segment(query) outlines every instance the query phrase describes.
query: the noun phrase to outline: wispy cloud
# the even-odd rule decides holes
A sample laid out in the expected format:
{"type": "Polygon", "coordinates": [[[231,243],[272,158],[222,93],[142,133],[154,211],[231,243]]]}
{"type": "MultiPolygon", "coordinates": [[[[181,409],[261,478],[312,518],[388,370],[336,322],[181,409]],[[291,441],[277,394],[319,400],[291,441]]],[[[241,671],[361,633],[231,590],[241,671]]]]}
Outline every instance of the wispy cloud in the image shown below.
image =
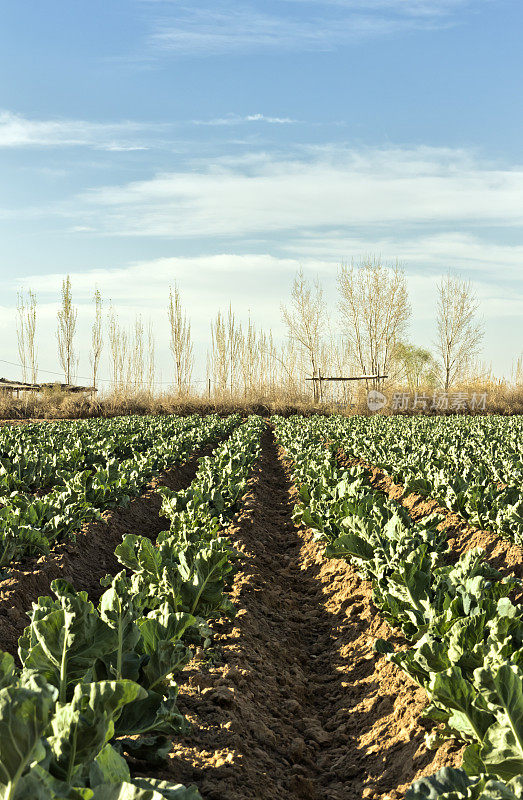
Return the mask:
{"type": "Polygon", "coordinates": [[[82,120],[60,119],[41,120],[28,118],[10,111],[0,111],[0,148],[47,147],[82,146],[100,150],[115,151],[131,151],[149,149],[143,134],[151,132],[152,126],[147,124],[129,121],[114,123],[101,123],[82,120]]]}
{"type": "Polygon", "coordinates": [[[407,17],[418,17],[422,18],[447,16],[455,13],[463,8],[485,5],[492,0],[283,0],[284,2],[304,5],[329,6],[334,6],[349,10],[363,11],[367,13],[384,13],[407,17]]]}
{"type": "Polygon", "coordinates": [[[207,120],[192,120],[193,124],[205,126],[233,126],[251,123],[260,123],[280,125],[297,124],[298,120],[287,117],[270,116],[260,113],[245,115],[239,115],[230,113],[222,117],[218,117],[207,120]]]}
{"type": "MultiPolygon", "coordinates": [[[[397,260],[408,266],[409,271],[423,269],[425,274],[438,276],[450,270],[457,270],[471,279],[497,283],[500,292],[506,291],[506,283],[520,278],[523,270],[523,246],[502,241],[494,241],[484,236],[482,232],[458,230],[449,223],[447,230],[434,232],[416,228],[407,230],[401,228],[385,231],[369,231],[362,235],[346,233],[339,231],[321,236],[315,235],[313,231],[303,233],[298,237],[289,237],[280,250],[289,257],[315,261],[341,262],[357,259],[371,251],[381,254],[385,260],[397,260]]],[[[523,286],[518,295],[519,308],[523,300],[523,286]]]]}
{"type": "Polygon", "coordinates": [[[191,55],[204,56],[261,49],[287,48],[330,49],[330,42],[332,31],[326,31],[324,25],[319,26],[310,21],[292,20],[261,13],[251,8],[241,7],[225,7],[221,8],[200,6],[196,8],[180,7],[167,19],[162,20],[156,31],[149,39],[155,49],[171,52],[180,55],[191,55]]]}
{"type": "Polygon", "coordinates": [[[281,13],[261,13],[254,5],[224,0],[220,3],[191,5],[167,3],[168,8],[156,22],[156,29],[149,41],[155,50],[186,56],[204,56],[269,49],[327,51],[350,42],[391,35],[411,30],[430,30],[444,28],[455,23],[460,9],[485,4],[490,0],[369,0],[284,0],[281,13]]]}
{"type": "Polygon", "coordinates": [[[117,234],[188,237],[270,237],[284,232],[311,231],[323,236],[330,230],[350,231],[399,225],[432,227],[444,225],[495,226],[519,225],[523,224],[523,169],[516,167],[509,169],[482,163],[465,151],[429,147],[373,149],[350,149],[338,147],[310,149],[306,156],[284,157],[252,152],[248,157],[215,159],[212,163],[191,163],[186,170],[160,174],[149,180],[102,188],[85,193],[81,202],[100,230],[117,234]]]}
{"type": "Polygon", "coordinates": [[[126,152],[148,150],[157,147],[167,147],[172,150],[173,146],[179,147],[184,144],[177,135],[174,139],[175,132],[195,126],[212,127],[229,127],[253,124],[278,126],[295,124],[300,121],[289,117],[259,113],[243,114],[231,113],[208,119],[181,120],[167,123],[148,123],[129,120],[112,123],[103,123],[94,121],[63,119],[32,119],[8,110],[0,111],[0,149],[11,148],[37,148],[70,147],[78,146],[111,152],[126,152]]]}

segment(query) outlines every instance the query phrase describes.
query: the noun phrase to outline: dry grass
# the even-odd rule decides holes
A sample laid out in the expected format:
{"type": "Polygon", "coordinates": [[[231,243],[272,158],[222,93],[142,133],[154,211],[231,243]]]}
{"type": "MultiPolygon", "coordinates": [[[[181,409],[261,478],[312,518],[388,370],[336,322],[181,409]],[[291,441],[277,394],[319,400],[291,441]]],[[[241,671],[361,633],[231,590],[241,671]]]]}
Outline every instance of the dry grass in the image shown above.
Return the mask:
{"type": "Polygon", "coordinates": [[[493,413],[505,415],[510,415],[523,414],[523,385],[509,385],[502,381],[491,381],[486,384],[477,384],[471,383],[469,387],[465,387],[465,391],[487,392],[487,413],[493,413]]]}
{"type": "MultiPolygon", "coordinates": [[[[449,398],[452,399],[452,395],[458,392],[465,393],[469,399],[475,392],[477,396],[486,393],[486,410],[464,411],[458,413],[475,414],[497,414],[507,416],[523,414],[523,384],[514,385],[502,380],[478,379],[457,385],[449,390],[449,398]]],[[[429,409],[422,411],[419,407],[415,410],[401,411],[393,411],[390,401],[394,392],[406,392],[414,401],[414,391],[407,386],[397,385],[388,385],[382,390],[389,399],[389,403],[381,413],[388,415],[401,413],[410,415],[424,413],[433,415],[435,413],[445,415],[457,413],[452,410],[436,412],[429,409]]],[[[356,395],[351,413],[366,415],[370,414],[366,401],[366,392],[361,386],[356,395]]],[[[430,398],[434,396],[434,387],[420,387],[417,392],[420,396],[424,394],[430,398]]],[[[436,388],[436,396],[444,391],[436,388]]]]}
{"type": "MultiPolygon", "coordinates": [[[[350,407],[327,402],[315,404],[312,397],[277,393],[267,396],[254,396],[248,399],[228,396],[218,399],[209,399],[196,396],[182,397],[169,393],[153,396],[148,393],[113,393],[92,400],[86,397],[55,390],[48,391],[39,396],[30,395],[26,398],[16,399],[8,396],[0,397],[0,420],[69,419],[96,417],[110,417],[123,415],[164,414],[175,414],[179,415],[217,413],[223,415],[238,412],[244,415],[255,413],[265,416],[276,414],[286,415],[297,413],[306,415],[321,413],[369,414],[364,386],[360,386],[350,407]]],[[[487,393],[486,411],[478,413],[509,415],[523,414],[523,385],[511,385],[505,382],[482,380],[458,386],[452,391],[487,393]]],[[[387,386],[384,391],[390,399],[394,391],[410,391],[404,386],[387,386]]],[[[432,396],[433,388],[420,389],[419,392],[432,396]]],[[[388,414],[394,413],[389,404],[381,413],[388,414]]],[[[420,413],[411,411],[402,413],[420,413]]]]}
{"type": "Polygon", "coordinates": [[[86,397],[57,391],[39,396],[30,396],[26,399],[0,398],[0,420],[72,419],[96,417],[111,417],[124,415],[167,414],[185,415],[214,413],[225,415],[236,412],[245,415],[254,413],[266,416],[273,414],[289,415],[295,413],[308,414],[326,412],[310,403],[299,399],[270,399],[262,397],[249,400],[225,398],[221,400],[212,400],[195,396],[185,398],[170,394],[154,396],[144,393],[129,394],[119,393],[92,400],[86,397]]]}

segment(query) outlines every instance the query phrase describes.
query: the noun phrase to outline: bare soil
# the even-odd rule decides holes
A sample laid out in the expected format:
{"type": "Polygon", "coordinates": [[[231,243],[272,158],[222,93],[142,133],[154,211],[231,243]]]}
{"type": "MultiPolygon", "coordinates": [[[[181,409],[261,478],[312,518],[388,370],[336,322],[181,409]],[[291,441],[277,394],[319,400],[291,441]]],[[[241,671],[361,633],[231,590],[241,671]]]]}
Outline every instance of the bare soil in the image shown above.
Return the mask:
{"type": "Polygon", "coordinates": [[[371,650],[377,636],[403,643],[382,620],[371,599],[371,588],[346,561],[325,559],[310,532],[294,525],[291,515],[296,495],[282,452],[278,452],[271,430],[264,435],[262,455],[243,509],[228,535],[243,555],[241,570],[236,576],[231,598],[239,610],[234,623],[223,620],[214,626],[220,659],[212,662],[201,653],[181,673],[179,706],[194,725],[189,735],[175,742],[168,766],[158,776],[197,786],[205,800],[347,800],[400,797],[414,779],[448,765],[459,765],[462,752],[449,743],[435,751],[426,750],[420,716],[427,696],[399,669],[371,650]]]}
{"type": "Polygon", "coordinates": [[[370,483],[375,488],[383,491],[391,498],[406,508],[414,522],[434,512],[439,512],[445,517],[439,528],[446,531],[453,560],[457,560],[462,553],[477,547],[482,548],[489,563],[504,575],[513,575],[523,580],[523,548],[498,534],[491,531],[478,529],[467,522],[457,513],[441,506],[437,500],[423,496],[417,493],[406,493],[402,484],[396,484],[386,472],[359,459],[352,459],[341,450],[337,454],[340,465],[352,465],[358,462],[368,470],[370,483]]]}
{"type": "Polygon", "coordinates": [[[214,445],[209,445],[194,455],[182,465],[167,471],[151,481],[143,494],[132,499],[128,506],[105,511],[101,521],[94,520],[84,525],[72,540],[57,545],[50,554],[36,559],[26,559],[12,568],[8,576],[0,581],[0,649],[16,655],[18,638],[28,623],[27,613],[38,596],[50,594],[50,583],[57,578],[63,578],[71,582],[77,590],[86,590],[91,600],[97,601],[104,589],[100,585],[100,579],[109,573],[114,575],[122,569],[114,554],[115,549],[125,535],[131,533],[145,535],[154,540],[159,532],[168,528],[168,521],[160,516],[161,498],[155,489],[160,485],[176,490],[186,488],[194,478],[198,467],[198,458],[212,452],[214,445]]]}

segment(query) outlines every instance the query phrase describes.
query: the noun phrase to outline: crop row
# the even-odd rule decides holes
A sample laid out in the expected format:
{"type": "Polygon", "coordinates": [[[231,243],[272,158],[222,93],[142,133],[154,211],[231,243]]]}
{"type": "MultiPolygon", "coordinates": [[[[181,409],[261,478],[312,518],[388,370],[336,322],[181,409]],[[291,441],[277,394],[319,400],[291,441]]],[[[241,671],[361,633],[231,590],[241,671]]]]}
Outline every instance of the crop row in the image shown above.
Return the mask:
{"type": "Polygon", "coordinates": [[[414,525],[405,510],[368,485],[365,471],[360,466],[342,470],[335,456],[340,443],[329,420],[294,418],[276,420],[276,433],[291,460],[301,502],[295,513],[325,544],[325,555],[354,562],[362,576],[372,582],[374,602],[388,621],[403,632],[410,645],[408,649],[395,651],[391,643],[378,639],[374,648],[404,670],[426,691],[430,702],[423,715],[434,724],[427,743],[432,746],[449,737],[467,744],[461,770],[445,768],[435,775],[416,782],[407,793],[407,800],[474,798],[521,798],[523,794],[523,620],[520,606],[513,605],[509,596],[519,583],[513,578],[503,578],[484,559],[481,549],[467,551],[453,566],[445,536],[437,529],[441,516],[433,515],[414,525]]]}
{"type": "Polygon", "coordinates": [[[135,457],[145,452],[159,441],[165,444],[173,437],[198,425],[201,418],[194,415],[183,418],[175,417],[131,416],[108,419],[100,418],[59,422],[48,424],[37,423],[20,426],[4,426],[0,428],[0,492],[2,496],[14,490],[30,492],[63,484],[63,474],[67,478],[70,473],[104,465],[113,458],[119,461],[135,457]]]}
{"type": "Polygon", "coordinates": [[[329,431],[340,441],[347,455],[361,459],[385,471],[408,491],[436,498],[441,505],[457,512],[474,525],[497,532],[521,544],[523,540],[523,425],[520,417],[386,417],[376,416],[369,418],[359,417],[343,418],[338,416],[330,418],[329,431]]]}
{"type": "Polygon", "coordinates": [[[45,554],[53,544],[68,537],[86,521],[100,516],[100,512],[116,505],[125,505],[132,496],[139,494],[153,475],[186,459],[196,449],[221,436],[229,434],[240,422],[238,414],[222,419],[216,416],[200,417],[195,415],[184,419],[168,417],[137,417],[124,420],[91,420],[73,423],[51,426],[39,424],[0,432],[2,454],[0,476],[0,568],[23,556],[45,554]],[[40,496],[32,491],[44,487],[46,492],[40,496]]]}
{"type": "Polygon", "coordinates": [[[227,593],[237,556],[222,531],[239,508],[252,467],[258,456],[263,421],[252,416],[208,457],[202,458],[195,479],[187,490],[175,493],[163,488],[163,512],[170,522],[170,528],[159,536],[155,546],[146,536],[127,535],[115,551],[124,571],[101,582],[107,587],[97,607],[63,579],[52,583],[55,599],[41,596],[33,606],[29,624],[19,641],[20,668],[15,668],[14,659],[6,653],[0,655],[0,799],[8,800],[198,800],[196,789],[152,779],[132,779],[124,755],[146,759],[149,765],[159,764],[169,750],[169,741],[187,726],[176,705],[177,687],[173,677],[191,658],[191,644],[206,645],[212,640],[212,618],[235,614],[227,593]]]}

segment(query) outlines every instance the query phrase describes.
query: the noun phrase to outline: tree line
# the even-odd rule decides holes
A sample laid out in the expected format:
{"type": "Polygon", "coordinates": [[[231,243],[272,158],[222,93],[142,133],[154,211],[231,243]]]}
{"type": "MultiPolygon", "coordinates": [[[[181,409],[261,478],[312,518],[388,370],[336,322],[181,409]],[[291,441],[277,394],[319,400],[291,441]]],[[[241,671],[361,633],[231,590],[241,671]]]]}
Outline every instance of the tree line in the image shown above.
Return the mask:
{"type": "MultiPolygon", "coordinates": [[[[389,382],[405,382],[412,388],[441,385],[446,391],[453,385],[468,378],[479,354],[484,331],[482,322],[477,317],[479,304],[471,283],[449,273],[440,279],[436,291],[434,352],[408,342],[406,338],[408,325],[412,311],[409,300],[406,277],[399,264],[385,265],[376,257],[357,264],[342,264],[337,275],[338,299],[338,336],[333,336],[322,287],[318,280],[310,283],[300,269],[294,280],[289,305],[282,305],[282,315],[290,338],[299,344],[312,376],[327,375],[329,371],[347,375],[388,376],[389,382]]],[[[383,383],[381,379],[372,377],[366,382],[375,388],[383,383]]]]}
{"type": "MultiPolygon", "coordinates": [[[[243,397],[286,395],[295,397],[306,394],[304,377],[366,375],[370,386],[383,386],[382,378],[371,377],[387,375],[389,382],[407,384],[411,388],[438,386],[447,389],[469,377],[482,343],[483,325],[477,316],[478,304],[471,283],[449,273],[440,279],[436,291],[434,344],[432,352],[407,341],[407,330],[412,312],[405,273],[399,264],[387,265],[377,258],[368,258],[359,263],[343,264],[337,274],[337,316],[329,314],[321,282],[308,279],[301,269],[295,274],[288,302],[281,305],[281,315],[287,334],[284,343],[277,343],[271,331],[259,329],[251,319],[241,324],[230,305],[225,315],[220,310],[211,322],[210,341],[207,357],[207,389],[216,397],[243,397]]],[[[98,389],[101,354],[107,348],[111,372],[110,385],[114,392],[153,393],[156,374],[156,346],[152,322],[145,324],[138,314],[130,328],[122,324],[112,303],[105,312],[101,292],[95,288],[89,357],[91,385],[98,389]]],[[[170,287],[166,312],[169,325],[169,347],[172,358],[172,390],[184,398],[193,392],[194,350],[190,321],[184,309],[178,286],[170,287]]],[[[76,382],[79,360],[76,344],[78,310],[73,301],[70,277],[63,279],[56,328],[57,352],[66,385],[76,382]]],[[[18,351],[24,382],[37,383],[38,369],[37,342],[37,299],[34,292],[18,292],[17,313],[18,351]]],[[[342,383],[334,389],[341,400],[349,400],[350,388],[342,383]]],[[[319,381],[310,381],[309,391],[319,400],[319,381]]]]}
{"type": "MultiPolygon", "coordinates": [[[[153,325],[151,319],[144,325],[141,314],[136,316],[130,328],[123,325],[114,307],[111,303],[105,316],[101,291],[96,287],[92,298],[94,315],[89,352],[90,378],[92,388],[97,389],[100,381],[99,373],[101,358],[105,346],[108,350],[111,376],[110,383],[114,392],[153,392],[156,378],[156,348],[153,325]]],[[[170,327],[170,349],[174,360],[173,383],[177,394],[188,395],[191,390],[191,381],[194,362],[190,323],[182,308],[180,290],[176,287],[170,289],[167,313],[170,327]]],[[[63,372],[65,385],[73,385],[78,376],[79,358],[76,347],[78,309],[73,302],[71,280],[67,275],[61,287],[61,304],[57,313],[56,335],[58,360],[63,372]]],[[[37,324],[37,297],[30,289],[26,294],[19,290],[17,297],[17,343],[23,382],[37,383],[38,365],[36,336],[37,324]]]]}

